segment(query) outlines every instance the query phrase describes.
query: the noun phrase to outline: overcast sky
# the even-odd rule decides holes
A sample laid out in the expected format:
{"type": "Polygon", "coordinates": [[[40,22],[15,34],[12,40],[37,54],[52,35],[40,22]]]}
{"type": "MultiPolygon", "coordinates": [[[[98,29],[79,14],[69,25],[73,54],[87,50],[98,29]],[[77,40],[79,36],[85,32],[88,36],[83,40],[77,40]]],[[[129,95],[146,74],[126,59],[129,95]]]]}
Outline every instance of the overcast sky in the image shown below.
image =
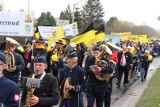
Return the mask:
{"type": "MultiPolygon", "coordinates": [[[[160,16],[160,9],[159,0],[100,0],[100,1],[102,4],[104,9],[105,15],[104,19],[107,21],[110,17],[115,16],[120,20],[132,22],[137,25],[148,25],[158,30],[160,30],[160,21],[157,20],[157,17],[160,16]]],[[[51,0],[0,0],[4,6],[4,10],[17,11],[21,9],[24,9],[26,12],[28,9],[28,1],[30,1],[29,5],[30,3],[29,9],[30,11],[34,11],[34,15],[35,17],[39,17],[41,13],[41,12],[45,12],[50,11],[53,16],[55,17],[59,17],[61,11],[65,10],[68,4],[70,4],[73,8],[73,4],[75,4],[81,1],[77,6],[79,7],[83,7],[81,6],[88,0],[51,0]]]]}

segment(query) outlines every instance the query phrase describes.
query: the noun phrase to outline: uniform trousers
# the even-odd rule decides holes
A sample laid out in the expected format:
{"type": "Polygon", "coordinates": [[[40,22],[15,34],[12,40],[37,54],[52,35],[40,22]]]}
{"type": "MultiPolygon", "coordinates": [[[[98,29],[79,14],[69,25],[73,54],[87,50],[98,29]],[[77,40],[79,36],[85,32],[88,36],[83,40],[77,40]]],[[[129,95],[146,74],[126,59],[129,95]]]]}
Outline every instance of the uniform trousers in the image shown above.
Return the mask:
{"type": "Polygon", "coordinates": [[[96,107],[103,107],[103,105],[104,93],[96,93],[87,91],[86,95],[88,103],[88,106],[86,107],[93,107],[94,106],[95,98],[96,100],[96,107]]]}

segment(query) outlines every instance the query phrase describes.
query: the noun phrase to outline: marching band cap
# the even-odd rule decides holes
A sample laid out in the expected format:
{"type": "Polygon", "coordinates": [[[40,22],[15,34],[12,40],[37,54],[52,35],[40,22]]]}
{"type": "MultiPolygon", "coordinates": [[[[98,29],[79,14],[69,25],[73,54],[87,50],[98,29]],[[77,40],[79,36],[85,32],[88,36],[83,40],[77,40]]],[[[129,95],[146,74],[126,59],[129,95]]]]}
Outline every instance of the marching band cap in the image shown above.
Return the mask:
{"type": "Polygon", "coordinates": [[[96,46],[94,46],[92,50],[93,51],[101,51],[102,49],[100,47],[96,46]]]}
{"type": "Polygon", "coordinates": [[[6,62],[6,58],[5,54],[1,51],[0,52],[0,60],[4,62],[5,64],[6,62]]]}
{"type": "Polygon", "coordinates": [[[69,53],[67,57],[70,58],[77,57],[77,52],[76,52],[72,50],[70,51],[69,52],[69,53]]]}
{"type": "Polygon", "coordinates": [[[35,57],[35,58],[33,62],[34,63],[47,63],[46,58],[43,56],[39,56],[35,57]]]}

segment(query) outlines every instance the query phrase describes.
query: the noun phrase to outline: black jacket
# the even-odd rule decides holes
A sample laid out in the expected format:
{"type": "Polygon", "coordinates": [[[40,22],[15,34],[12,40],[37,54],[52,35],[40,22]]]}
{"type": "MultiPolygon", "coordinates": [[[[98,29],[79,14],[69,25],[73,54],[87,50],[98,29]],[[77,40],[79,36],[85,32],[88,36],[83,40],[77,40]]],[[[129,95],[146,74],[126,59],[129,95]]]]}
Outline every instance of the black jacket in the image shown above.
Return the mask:
{"type": "MultiPolygon", "coordinates": [[[[46,74],[42,80],[41,83],[40,88],[35,89],[33,95],[37,96],[39,99],[39,101],[37,105],[31,107],[52,107],[54,105],[58,104],[59,98],[59,88],[57,79],[53,76],[49,74],[46,74]]],[[[24,103],[26,100],[27,87],[24,87],[23,93],[22,96],[22,105],[24,105],[24,103]]]]}
{"type": "MultiPolygon", "coordinates": [[[[107,81],[106,80],[104,81],[99,80],[96,78],[94,73],[93,73],[91,69],[89,69],[86,71],[87,79],[87,91],[89,91],[93,93],[104,93],[106,90],[107,81]]],[[[113,70],[111,66],[107,66],[109,67],[102,68],[101,72],[104,73],[108,73],[108,74],[113,72],[113,70]]],[[[92,65],[94,65],[95,61],[95,59],[96,58],[92,57],[88,60],[88,66],[87,64],[88,67],[92,65]]],[[[104,60],[108,62],[109,60],[105,58],[102,58],[102,60],[104,60]]]]}
{"type": "MultiPolygon", "coordinates": [[[[130,68],[130,64],[133,64],[133,59],[131,53],[127,52],[125,54],[126,62],[126,66],[129,71],[130,68]]],[[[124,53],[120,52],[118,54],[118,64],[117,65],[118,67],[121,66],[120,63],[122,56],[122,54],[124,53]]]]}

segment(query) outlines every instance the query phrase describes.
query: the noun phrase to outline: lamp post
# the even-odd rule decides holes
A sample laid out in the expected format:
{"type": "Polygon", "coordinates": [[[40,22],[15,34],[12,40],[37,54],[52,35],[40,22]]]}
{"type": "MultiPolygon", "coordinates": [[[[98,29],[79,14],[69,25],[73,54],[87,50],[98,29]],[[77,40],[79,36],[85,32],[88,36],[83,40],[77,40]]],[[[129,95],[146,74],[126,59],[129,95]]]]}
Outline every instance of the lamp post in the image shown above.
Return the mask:
{"type": "Polygon", "coordinates": [[[74,21],[74,14],[75,6],[79,4],[79,3],[83,1],[83,0],[79,1],[78,3],[74,4],[73,5],[73,11],[72,20],[72,24],[74,21]]]}

